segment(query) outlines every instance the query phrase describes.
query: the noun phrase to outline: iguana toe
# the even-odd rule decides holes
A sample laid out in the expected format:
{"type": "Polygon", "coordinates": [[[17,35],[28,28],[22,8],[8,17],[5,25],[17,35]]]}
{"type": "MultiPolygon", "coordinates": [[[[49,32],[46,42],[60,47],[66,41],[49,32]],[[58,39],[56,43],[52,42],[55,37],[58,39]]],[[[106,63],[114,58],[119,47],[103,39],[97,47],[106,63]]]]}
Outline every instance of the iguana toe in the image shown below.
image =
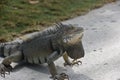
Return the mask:
{"type": "Polygon", "coordinates": [[[12,67],[10,65],[6,66],[4,64],[0,64],[0,75],[5,78],[6,73],[7,74],[10,74],[10,72],[12,69],[12,67]]]}
{"type": "Polygon", "coordinates": [[[69,80],[69,78],[67,74],[63,73],[62,73],[58,75],[57,75],[52,79],[54,80],[69,80]]]}
{"type": "Polygon", "coordinates": [[[72,66],[76,64],[78,65],[83,63],[82,62],[82,61],[73,60],[72,62],[66,63],[65,61],[64,66],[68,66],[66,65],[71,66],[72,66]]]}
{"type": "Polygon", "coordinates": [[[64,66],[68,66],[66,65],[70,66],[73,66],[72,63],[66,63],[65,61],[64,66]]]}
{"type": "Polygon", "coordinates": [[[72,61],[72,65],[78,64],[76,65],[82,64],[82,61],[78,60],[80,61],[74,60],[72,61]]]}

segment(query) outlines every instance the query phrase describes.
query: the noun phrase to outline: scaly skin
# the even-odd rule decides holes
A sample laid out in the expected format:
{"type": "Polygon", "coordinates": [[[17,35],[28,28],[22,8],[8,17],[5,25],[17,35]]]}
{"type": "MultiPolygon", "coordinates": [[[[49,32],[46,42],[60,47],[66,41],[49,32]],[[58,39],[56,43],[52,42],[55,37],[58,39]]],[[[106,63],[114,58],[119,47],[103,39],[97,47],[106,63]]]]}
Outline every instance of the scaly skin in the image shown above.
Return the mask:
{"type": "Polygon", "coordinates": [[[63,56],[63,57],[65,61],[66,65],[77,64],[77,62],[70,62],[68,58],[69,57],[70,57],[75,60],[80,59],[78,58],[84,57],[84,50],[82,45],[82,41],[81,41],[83,34],[83,28],[79,27],[75,27],[72,25],[68,25],[58,24],[56,27],[52,28],[39,32],[36,33],[29,37],[25,38],[25,36],[22,38],[20,38],[21,42],[18,42],[21,44],[17,44],[13,42],[11,46],[11,44],[7,44],[2,46],[0,44],[0,54],[6,56],[5,58],[0,65],[0,74],[4,76],[2,77],[5,77],[6,72],[10,72],[12,68],[10,65],[13,62],[19,62],[24,60],[25,61],[29,63],[33,63],[37,64],[48,63],[48,67],[53,79],[56,80],[63,80],[69,77],[64,73],[58,74],[55,66],[54,61],[60,57],[63,56]],[[5,55],[6,54],[8,55],[5,55]]]}

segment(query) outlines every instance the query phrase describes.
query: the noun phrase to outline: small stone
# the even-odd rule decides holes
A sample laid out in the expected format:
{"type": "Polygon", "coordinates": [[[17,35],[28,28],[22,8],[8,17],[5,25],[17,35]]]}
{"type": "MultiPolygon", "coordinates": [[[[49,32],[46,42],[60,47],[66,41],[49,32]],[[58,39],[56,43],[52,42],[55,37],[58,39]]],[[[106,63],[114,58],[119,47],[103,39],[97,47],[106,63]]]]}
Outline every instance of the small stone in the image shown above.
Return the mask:
{"type": "Polygon", "coordinates": [[[108,65],[108,63],[104,63],[104,65],[108,65]]]}

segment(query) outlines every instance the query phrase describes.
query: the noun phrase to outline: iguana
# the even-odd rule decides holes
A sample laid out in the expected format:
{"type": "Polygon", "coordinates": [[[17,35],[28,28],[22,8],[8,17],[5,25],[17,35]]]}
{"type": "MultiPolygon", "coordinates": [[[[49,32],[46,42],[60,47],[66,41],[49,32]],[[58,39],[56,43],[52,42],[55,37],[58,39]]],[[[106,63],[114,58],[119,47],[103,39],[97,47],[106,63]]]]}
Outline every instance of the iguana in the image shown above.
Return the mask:
{"type": "Polygon", "coordinates": [[[35,32],[35,33],[18,38],[18,39],[11,42],[0,43],[0,56],[4,56],[5,57],[1,64],[0,65],[0,73],[4,78],[6,73],[6,72],[10,72],[12,68],[11,63],[13,62],[17,62],[24,61],[29,63],[40,64],[47,63],[48,65],[48,67],[53,79],[56,80],[63,80],[66,78],[68,78],[67,74],[64,73],[58,74],[55,66],[54,61],[60,57],[63,56],[63,57],[65,61],[65,65],[73,65],[78,63],[77,59],[84,57],[84,51],[82,43],[83,32],[83,28],[81,27],[77,27],[73,25],[66,25],[61,23],[57,23],[56,26],[49,28],[39,32],[35,32]],[[68,58],[68,56],[75,60],[72,61],[74,62],[70,62],[68,58]]]}

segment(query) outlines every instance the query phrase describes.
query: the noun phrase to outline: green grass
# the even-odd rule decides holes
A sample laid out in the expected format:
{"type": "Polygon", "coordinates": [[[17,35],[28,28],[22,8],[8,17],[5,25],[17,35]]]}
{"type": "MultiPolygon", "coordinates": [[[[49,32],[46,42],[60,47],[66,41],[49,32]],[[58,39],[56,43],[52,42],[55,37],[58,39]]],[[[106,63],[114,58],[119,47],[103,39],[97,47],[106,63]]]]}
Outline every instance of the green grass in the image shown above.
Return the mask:
{"type": "Polygon", "coordinates": [[[85,14],[87,12],[95,8],[97,8],[109,2],[112,2],[116,0],[39,0],[39,3],[35,4],[31,4],[30,5],[29,0],[1,0],[0,3],[0,41],[12,40],[14,38],[12,37],[18,36],[24,33],[30,32],[43,29],[54,23],[69,19],[76,16],[85,14]],[[3,1],[8,1],[6,2],[1,2],[3,1]]]}

